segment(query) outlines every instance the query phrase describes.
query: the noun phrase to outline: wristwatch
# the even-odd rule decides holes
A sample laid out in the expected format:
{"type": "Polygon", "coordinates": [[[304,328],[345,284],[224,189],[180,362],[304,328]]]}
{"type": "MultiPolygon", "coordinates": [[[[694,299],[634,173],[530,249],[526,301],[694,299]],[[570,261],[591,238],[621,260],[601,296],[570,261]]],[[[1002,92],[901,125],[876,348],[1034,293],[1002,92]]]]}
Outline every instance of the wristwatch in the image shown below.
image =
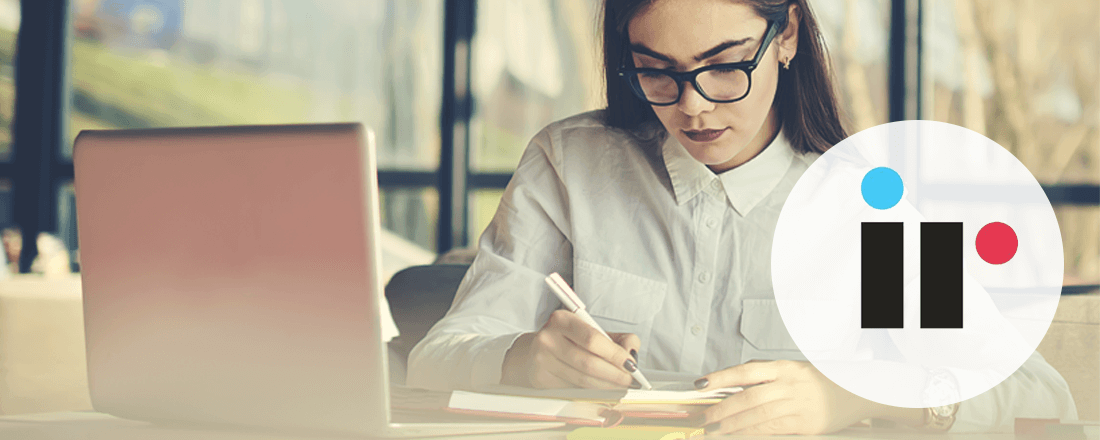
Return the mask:
{"type": "Polygon", "coordinates": [[[959,399],[958,382],[950,371],[940,368],[927,370],[928,379],[925,385],[924,394],[926,401],[934,402],[953,401],[954,403],[925,408],[922,426],[922,431],[945,432],[953,425],[959,406],[959,399]]]}
{"type": "Polygon", "coordinates": [[[959,407],[959,403],[957,402],[952,404],[933,407],[924,409],[924,416],[921,429],[926,431],[937,432],[946,432],[953,424],[955,420],[955,416],[959,407]]]}

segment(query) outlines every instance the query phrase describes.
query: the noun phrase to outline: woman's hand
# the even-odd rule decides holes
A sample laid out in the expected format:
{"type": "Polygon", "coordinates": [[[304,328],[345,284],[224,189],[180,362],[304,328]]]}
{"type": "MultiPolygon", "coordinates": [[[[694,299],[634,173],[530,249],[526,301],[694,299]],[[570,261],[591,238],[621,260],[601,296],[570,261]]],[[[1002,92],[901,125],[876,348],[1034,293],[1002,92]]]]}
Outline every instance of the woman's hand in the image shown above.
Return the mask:
{"type": "Polygon", "coordinates": [[[867,418],[900,415],[895,410],[906,410],[905,415],[921,417],[920,410],[890,408],[855,395],[832,382],[808,362],[779,360],[775,361],[752,361],[707,375],[696,382],[696,387],[702,390],[736,386],[744,386],[745,390],[729,397],[704,411],[707,433],[766,434],[819,434],[835,432],[867,418]]]}
{"type": "Polygon", "coordinates": [[[545,325],[538,332],[524,334],[515,341],[505,356],[502,368],[502,383],[535,388],[627,388],[634,382],[629,372],[637,369],[636,351],[640,346],[640,340],[635,334],[609,333],[613,340],[609,340],[574,314],[565,310],[554,311],[545,325]]]}

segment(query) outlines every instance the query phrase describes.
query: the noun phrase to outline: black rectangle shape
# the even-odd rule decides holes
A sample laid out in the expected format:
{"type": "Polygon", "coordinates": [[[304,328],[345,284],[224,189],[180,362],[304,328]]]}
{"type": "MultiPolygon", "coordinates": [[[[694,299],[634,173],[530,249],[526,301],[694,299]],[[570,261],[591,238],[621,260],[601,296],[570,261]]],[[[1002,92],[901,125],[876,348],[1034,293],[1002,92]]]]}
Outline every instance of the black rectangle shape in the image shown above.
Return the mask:
{"type": "Polygon", "coordinates": [[[863,222],[861,226],[861,328],[903,328],[903,223],[895,222],[863,222]]]}
{"type": "Polygon", "coordinates": [[[921,328],[963,328],[963,226],[961,222],[922,222],[921,227],[921,254],[920,258],[921,276],[921,328]]]}

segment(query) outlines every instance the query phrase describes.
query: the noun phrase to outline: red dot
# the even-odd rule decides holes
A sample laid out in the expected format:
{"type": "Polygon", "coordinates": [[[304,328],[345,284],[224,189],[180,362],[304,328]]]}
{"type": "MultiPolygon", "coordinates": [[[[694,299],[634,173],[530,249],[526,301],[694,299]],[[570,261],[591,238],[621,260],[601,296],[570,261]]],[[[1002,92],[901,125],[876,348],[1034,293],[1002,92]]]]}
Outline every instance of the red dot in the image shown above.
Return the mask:
{"type": "Polygon", "coordinates": [[[976,242],[976,249],[982,259],[988,263],[997,265],[1002,264],[1012,259],[1018,248],[1018,239],[1013,229],[1006,224],[999,222],[992,222],[982,227],[977,235],[976,242]]]}

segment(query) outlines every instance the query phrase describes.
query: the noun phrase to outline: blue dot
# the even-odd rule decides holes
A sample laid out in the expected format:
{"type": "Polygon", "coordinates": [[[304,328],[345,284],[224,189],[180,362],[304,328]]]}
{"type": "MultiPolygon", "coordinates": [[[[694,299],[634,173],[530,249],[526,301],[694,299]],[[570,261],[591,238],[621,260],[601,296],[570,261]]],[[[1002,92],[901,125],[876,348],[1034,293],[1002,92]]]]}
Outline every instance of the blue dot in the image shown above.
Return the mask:
{"type": "Polygon", "coordinates": [[[862,181],[861,188],[862,195],[866,203],[872,207],[881,210],[889,209],[897,204],[901,199],[903,195],[904,186],[900,175],[892,169],[887,167],[879,167],[871,170],[865,175],[862,181]]]}

